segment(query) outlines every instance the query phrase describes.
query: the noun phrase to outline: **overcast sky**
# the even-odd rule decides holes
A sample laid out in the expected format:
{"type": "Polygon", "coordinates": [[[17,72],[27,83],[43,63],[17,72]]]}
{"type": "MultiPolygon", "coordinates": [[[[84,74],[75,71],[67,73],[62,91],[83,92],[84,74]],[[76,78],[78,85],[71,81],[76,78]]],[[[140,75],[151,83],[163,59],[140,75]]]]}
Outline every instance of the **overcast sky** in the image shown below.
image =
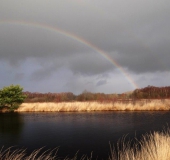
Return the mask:
{"type": "Polygon", "coordinates": [[[1,0],[0,4],[0,88],[13,84],[20,84],[24,89],[24,91],[39,92],[72,92],[77,95],[85,90],[92,92],[113,93],[121,93],[133,90],[137,87],[141,88],[149,85],[160,86],[170,86],[170,0],[23,0],[1,0]]]}

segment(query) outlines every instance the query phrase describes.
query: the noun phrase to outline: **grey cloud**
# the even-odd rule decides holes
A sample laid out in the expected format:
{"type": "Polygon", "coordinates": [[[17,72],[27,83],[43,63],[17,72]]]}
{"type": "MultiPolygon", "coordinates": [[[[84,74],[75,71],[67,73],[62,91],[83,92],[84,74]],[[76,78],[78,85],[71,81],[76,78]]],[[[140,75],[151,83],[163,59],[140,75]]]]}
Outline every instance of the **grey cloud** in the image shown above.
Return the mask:
{"type": "MultiPolygon", "coordinates": [[[[0,60],[12,66],[11,72],[22,73],[31,80],[35,81],[47,78],[53,77],[55,73],[64,68],[70,71],[73,79],[71,85],[75,86],[77,81],[81,89],[89,89],[81,87],[84,83],[83,78],[87,78],[87,82],[89,82],[88,78],[92,80],[94,75],[96,83],[90,84],[87,87],[95,89],[95,84],[101,85],[106,77],[107,81],[112,77],[107,77],[111,73],[115,73],[115,66],[106,59],[110,57],[114,60],[121,66],[129,72],[139,76],[145,74],[169,71],[170,65],[169,61],[170,57],[170,41],[169,34],[170,22],[169,18],[170,12],[170,0],[145,0],[141,1],[131,0],[109,0],[105,1],[101,0],[84,0],[80,1],[74,0],[52,0],[48,1],[44,0],[29,1],[17,0],[13,1],[7,0],[0,1],[0,60]],[[102,57],[98,52],[101,48],[101,53],[105,53],[107,58],[102,57]],[[34,60],[30,60],[31,66],[28,63],[29,58],[34,60]],[[58,29],[57,33],[57,28],[61,28],[62,34],[58,29]],[[82,77],[76,81],[77,76],[82,77]],[[19,67],[20,71],[16,72],[19,67]]],[[[22,80],[22,75],[19,76],[22,80]]]]}
{"type": "Polygon", "coordinates": [[[149,85],[158,86],[162,87],[165,86],[169,86],[169,82],[168,80],[170,76],[170,72],[159,72],[159,71],[155,73],[147,73],[139,74],[141,75],[137,77],[136,83],[139,84],[140,84],[141,89],[143,87],[145,87],[149,85]]]}
{"type": "Polygon", "coordinates": [[[96,84],[96,86],[99,86],[104,85],[108,82],[105,80],[99,80],[96,84]]]}
{"type": "MultiPolygon", "coordinates": [[[[123,2],[117,1],[110,1],[106,2],[98,1],[90,2],[95,6],[99,6],[99,11],[97,8],[87,6],[75,1],[70,2],[66,1],[32,1],[22,2],[18,0],[14,3],[18,5],[12,5],[12,1],[9,6],[8,1],[3,1],[1,8],[2,8],[1,18],[11,19],[11,18],[28,21],[36,21],[40,23],[49,23],[50,25],[59,27],[64,30],[68,31],[85,39],[90,43],[95,45],[102,49],[108,54],[116,50],[119,52],[120,56],[111,55],[114,59],[124,67],[137,73],[142,72],[168,69],[170,64],[166,62],[169,57],[169,52],[168,54],[170,40],[168,36],[170,26],[170,22],[168,18],[170,13],[169,8],[170,4],[167,0],[151,2],[153,1],[141,1],[141,2],[132,0],[123,2]],[[100,11],[100,7],[103,12],[106,12],[109,17],[107,20],[105,13],[104,15],[100,11]],[[35,7],[39,4],[39,8],[35,7]]],[[[73,54],[83,52],[81,53],[90,52],[91,48],[85,45],[68,38],[62,35],[58,35],[47,32],[43,30],[21,26],[16,27],[12,25],[7,27],[0,32],[2,38],[0,50],[1,58],[5,57],[13,61],[22,58],[26,58],[30,56],[35,57],[49,57],[53,58],[56,56],[59,58],[66,56],[69,58],[73,56],[73,54]],[[12,26],[14,29],[12,32],[12,26]]],[[[73,61],[74,64],[71,64],[71,69],[75,69],[80,64],[73,61]]],[[[92,65],[80,67],[85,73],[92,65]]],[[[105,66],[104,61],[101,65],[105,66]]],[[[94,58],[94,64],[96,63],[94,58]]],[[[82,61],[82,66],[84,65],[82,61]]]]}
{"type": "Polygon", "coordinates": [[[170,55],[168,52],[169,49],[165,50],[167,49],[160,50],[158,47],[157,51],[155,48],[153,51],[149,50],[146,52],[147,51],[141,52],[137,52],[137,54],[131,55],[127,53],[123,54],[118,55],[120,56],[115,57],[116,61],[119,62],[120,65],[127,68],[132,71],[136,73],[152,72],[161,71],[168,71],[170,67],[170,62],[169,64],[168,59],[170,59],[170,55]]]}
{"type": "Polygon", "coordinates": [[[37,70],[32,73],[30,80],[36,81],[39,80],[46,79],[50,77],[51,77],[54,72],[54,68],[53,67],[49,67],[44,69],[42,68],[37,70]]]}
{"type": "Polygon", "coordinates": [[[1,35],[0,43],[0,58],[13,59],[21,59],[31,57],[51,57],[52,58],[57,56],[58,58],[66,56],[69,54],[73,54],[72,55],[83,50],[89,50],[88,47],[82,45],[82,44],[56,33],[51,33],[47,31],[44,31],[43,29],[39,31],[38,29],[20,26],[15,26],[11,27],[7,27],[0,30],[0,37],[1,35]]]}
{"type": "MultiPolygon", "coordinates": [[[[64,30],[69,31],[83,38],[107,52],[118,51],[122,56],[126,55],[126,57],[118,59],[118,62],[122,65],[134,71],[145,71],[145,69],[135,64],[139,59],[134,57],[140,57],[142,62],[146,56],[152,57],[156,54],[158,58],[163,54],[164,54],[165,59],[169,58],[167,52],[169,49],[169,40],[168,35],[170,24],[168,19],[170,13],[169,8],[170,2],[165,0],[152,2],[153,1],[142,1],[142,2],[131,0],[122,2],[118,1],[98,2],[91,2],[95,6],[97,4],[101,10],[91,10],[96,7],[89,7],[75,1],[71,2],[64,0],[59,2],[55,1],[45,2],[47,1],[27,1],[24,3],[18,0],[14,3],[18,5],[12,5],[13,1],[9,4],[6,0],[2,4],[1,17],[6,19],[9,17],[2,17],[6,15],[15,19],[22,19],[26,21],[37,21],[41,23],[48,23],[52,26],[56,26],[64,30]],[[107,13],[109,19],[106,18],[105,13],[107,13]],[[40,4],[39,8],[35,7],[40,4]]],[[[15,58],[15,57],[20,58],[24,57],[25,55],[38,57],[47,55],[50,56],[61,56],[71,54],[77,52],[87,52],[88,48],[67,39],[66,37],[50,35],[44,31],[32,31],[32,29],[26,31],[20,27],[12,35],[7,31],[2,33],[6,33],[3,39],[4,43],[2,43],[1,52],[2,56],[7,56],[11,53],[10,57],[15,58]],[[7,43],[4,39],[10,40],[7,43]],[[11,48],[6,46],[10,44],[11,48]],[[16,36],[18,41],[15,40],[16,36]]],[[[151,68],[156,67],[151,64],[151,68]]],[[[165,68],[169,67],[168,64],[165,68]]],[[[159,67],[158,65],[155,70],[159,67]]]]}
{"type": "Polygon", "coordinates": [[[103,73],[99,75],[98,76],[96,79],[99,80],[103,78],[104,79],[110,78],[110,75],[107,73],[103,73]]]}
{"type": "Polygon", "coordinates": [[[80,54],[79,56],[73,57],[70,60],[69,67],[73,72],[73,73],[77,74],[92,75],[104,73],[109,71],[114,70],[114,66],[107,60],[103,57],[97,53],[87,53],[85,54],[80,54]]]}
{"type": "Polygon", "coordinates": [[[23,80],[25,75],[23,74],[25,73],[16,73],[15,76],[15,80],[19,81],[23,80]]]}
{"type": "Polygon", "coordinates": [[[51,58],[42,59],[40,64],[40,59],[39,61],[39,65],[40,67],[34,71],[32,75],[32,79],[37,80],[37,79],[41,79],[44,77],[48,77],[53,74],[59,69],[65,68],[69,68],[69,69],[76,77],[77,75],[90,76],[98,75],[102,74],[102,75],[98,77],[108,77],[107,71],[108,72],[114,71],[115,67],[107,60],[97,53],[83,53],[85,54],[80,54],[74,55],[76,56],[70,55],[70,56],[58,59],[53,59],[53,61],[51,61],[51,58]]]}

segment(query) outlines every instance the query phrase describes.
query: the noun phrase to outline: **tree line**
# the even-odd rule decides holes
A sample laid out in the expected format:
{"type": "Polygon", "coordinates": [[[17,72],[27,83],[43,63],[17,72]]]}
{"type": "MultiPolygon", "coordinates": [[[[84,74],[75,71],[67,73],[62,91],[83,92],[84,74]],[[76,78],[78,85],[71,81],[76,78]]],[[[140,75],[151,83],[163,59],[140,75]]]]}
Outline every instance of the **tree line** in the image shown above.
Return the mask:
{"type": "Polygon", "coordinates": [[[78,95],[73,94],[72,92],[56,93],[43,93],[33,92],[35,93],[29,92],[23,92],[23,88],[18,85],[12,85],[5,87],[0,90],[0,110],[5,109],[13,111],[14,110],[18,108],[21,103],[25,102],[29,103],[34,102],[67,102],[82,101],[80,102],[88,101],[109,102],[121,101],[126,102],[134,100],[147,99],[169,99],[170,97],[170,86],[162,87],[148,86],[144,88],[134,90],[134,91],[128,93],[116,94],[95,93],[90,93],[92,92],[85,91],[78,95]]]}
{"type": "Polygon", "coordinates": [[[163,87],[147,86],[147,87],[139,89],[134,90],[132,94],[132,97],[136,99],[169,99],[170,97],[170,86],[163,87]]]}
{"type": "Polygon", "coordinates": [[[33,92],[35,93],[29,92],[23,92],[26,97],[27,98],[23,101],[26,102],[59,102],[65,102],[82,101],[101,101],[99,102],[106,101],[111,101],[115,100],[122,95],[115,94],[111,94],[97,93],[93,93],[86,91],[85,91],[78,95],[73,94],[72,92],[56,93],[43,93],[33,92]]]}
{"type": "Polygon", "coordinates": [[[82,101],[80,102],[89,101],[96,101],[103,102],[120,101],[128,100],[143,99],[165,99],[170,98],[170,86],[163,87],[147,86],[147,87],[139,89],[137,89],[133,91],[128,93],[116,94],[95,93],[84,91],[78,95],[73,94],[72,92],[56,93],[43,93],[33,92],[35,93],[29,92],[24,92],[24,93],[26,96],[27,97],[24,102],[63,102],[82,101]]]}

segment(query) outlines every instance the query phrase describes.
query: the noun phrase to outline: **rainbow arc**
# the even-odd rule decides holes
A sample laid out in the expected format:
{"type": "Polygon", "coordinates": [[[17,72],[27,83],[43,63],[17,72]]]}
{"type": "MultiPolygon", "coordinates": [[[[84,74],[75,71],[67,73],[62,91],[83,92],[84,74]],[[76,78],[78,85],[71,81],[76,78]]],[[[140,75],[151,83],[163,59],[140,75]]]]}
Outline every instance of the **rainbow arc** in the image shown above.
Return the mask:
{"type": "Polygon", "coordinates": [[[139,88],[137,84],[135,82],[122,66],[117,63],[113,58],[109,56],[110,55],[98,47],[84,39],[78,36],[77,35],[70,32],[64,30],[55,26],[53,26],[46,24],[34,22],[25,21],[7,20],[2,20],[1,22],[0,20],[0,25],[7,24],[12,25],[16,25],[27,26],[39,28],[53,32],[57,33],[62,34],[62,35],[72,39],[84,45],[85,45],[101,55],[102,56],[115,66],[125,77],[130,83],[133,87],[134,88],[139,88]]]}

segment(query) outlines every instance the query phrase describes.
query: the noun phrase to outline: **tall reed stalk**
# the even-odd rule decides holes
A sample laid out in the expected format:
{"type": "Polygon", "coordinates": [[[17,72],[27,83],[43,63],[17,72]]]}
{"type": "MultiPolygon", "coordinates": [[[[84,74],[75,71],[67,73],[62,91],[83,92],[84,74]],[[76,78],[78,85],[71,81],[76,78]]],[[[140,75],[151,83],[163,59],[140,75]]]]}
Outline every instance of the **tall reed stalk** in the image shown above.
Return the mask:
{"type": "Polygon", "coordinates": [[[117,146],[118,152],[115,152],[115,148],[111,147],[111,154],[109,158],[109,160],[170,160],[170,134],[169,130],[165,132],[156,132],[149,134],[144,135],[141,141],[138,141],[132,145],[130,141],[126,143],[122,142],[121,145],[119,142],[117,146]],[[118,147],[121,146],[121,149],[118,147]]]}

